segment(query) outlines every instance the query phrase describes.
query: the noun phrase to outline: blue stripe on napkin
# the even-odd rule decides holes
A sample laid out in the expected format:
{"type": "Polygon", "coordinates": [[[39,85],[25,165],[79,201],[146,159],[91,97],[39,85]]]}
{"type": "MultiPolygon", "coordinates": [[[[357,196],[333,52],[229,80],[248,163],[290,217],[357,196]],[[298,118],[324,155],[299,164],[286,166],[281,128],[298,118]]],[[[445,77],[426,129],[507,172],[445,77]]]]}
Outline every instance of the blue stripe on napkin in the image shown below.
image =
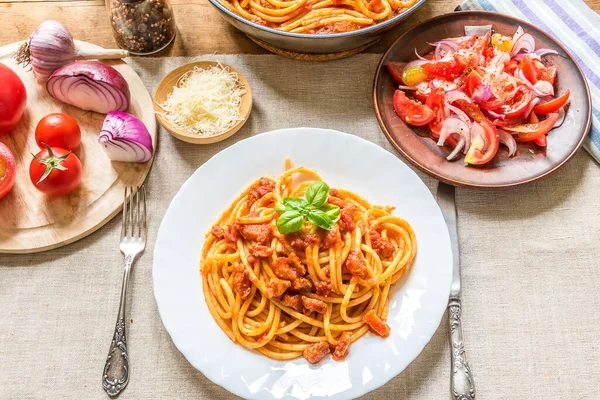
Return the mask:
{"type": "Polygon", "coordinates": [[[529,21],[557,39],[568,48],[581,68],[589,83],[592,97],[592,127],[584,142],[584,147],[600,164],[600,20],[600,16],[586,5],[583,0],[539,0],[534,2],[527,0],[466,0],[455,10],[482,10],[499,12],[529,21]]]}

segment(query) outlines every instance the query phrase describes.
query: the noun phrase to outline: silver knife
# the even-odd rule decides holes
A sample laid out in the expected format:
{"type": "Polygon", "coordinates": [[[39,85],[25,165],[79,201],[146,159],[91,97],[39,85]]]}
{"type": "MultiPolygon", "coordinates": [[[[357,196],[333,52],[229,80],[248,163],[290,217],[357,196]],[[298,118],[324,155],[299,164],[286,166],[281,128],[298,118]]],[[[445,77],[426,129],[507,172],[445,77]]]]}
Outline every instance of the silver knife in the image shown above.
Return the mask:
{"type": "Polygon", "coordinates": [[[448,227],[451,243],[453,258],[453,274],[448,308],[449,324],[449,337],[451,352],[451,398],[454,400],[474,400],[476,396],[474,382],[471,371],[467,360],[464,346],[461,319],[461,283],[460,260],[457,225],[457,216],[455,200],[455,187],[444,183],[440,182],[438,186],[437,195],[437,200],[443,214],[444,219],[448,227]]]}

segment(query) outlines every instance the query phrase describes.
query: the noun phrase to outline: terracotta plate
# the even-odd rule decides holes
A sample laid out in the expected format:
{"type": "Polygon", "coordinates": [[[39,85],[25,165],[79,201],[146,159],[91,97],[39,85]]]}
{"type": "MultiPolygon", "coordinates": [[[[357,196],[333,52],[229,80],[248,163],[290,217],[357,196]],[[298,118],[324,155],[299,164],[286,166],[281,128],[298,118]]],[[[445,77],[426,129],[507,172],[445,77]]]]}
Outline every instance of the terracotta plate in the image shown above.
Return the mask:
{"type": "Polygon", "coordinates": [[[416,166],[437,179],[456,186],[468,186],[484,188],[509,187],[533,181],[551,173],[568,161],[581,145],[591,125],[591,100],[588,85],[579,67],[565,48],[550,36],[527,22],[502,14],[479,11],[467,11],[448,14],[433,18],[413,28],[394,42],[384,55],[375,73],[373,94],[375,111],[380,125],[388,139],[400,153],[416,166]],[[482,167],[470,167],[461,160],[450,162],[445,159],[450,150],[446,147],[438,147],[433,139],[404,123],[395,113],[392,102],[394,92],[397,87],[385,68],[387,61],[409,62],[415,59],[414,48],[421,54],[429,53],[434,47],[426,44],[450,37],[464,36],[464,25],[489,25],[493,26],[494,31],[511,37],[519,25],[536,39],[536,49],[547,48],[556,50],[559,54],[543,57],[549,65],[557,65],[558,71],[555,92],[561,93],[568,89],[572,90],[570,104],[563,125],[549,133],[547,149],[538,148],[534,144],[520,143],[516,156],[509,158],[506,148],[502,145],[493,161],[482,167]]]}

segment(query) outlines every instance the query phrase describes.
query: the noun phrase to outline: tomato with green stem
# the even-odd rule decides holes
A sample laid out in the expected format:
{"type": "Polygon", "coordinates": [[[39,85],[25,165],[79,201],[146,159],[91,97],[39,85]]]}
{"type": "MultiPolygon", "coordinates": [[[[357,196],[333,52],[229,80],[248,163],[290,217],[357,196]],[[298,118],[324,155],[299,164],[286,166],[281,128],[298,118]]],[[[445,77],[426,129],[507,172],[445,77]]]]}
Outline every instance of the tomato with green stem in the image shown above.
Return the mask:
{"type": "Polygon", "coordinates": [[[60,148],[52,148],[46,144],[46,148],[34,155],[30,165],[29,173],[31,181],[37,189],[49,196],[63,196],[72,192],[80,184],[82,168],[81,163],[77,156],[71,152],[60,148]]]}

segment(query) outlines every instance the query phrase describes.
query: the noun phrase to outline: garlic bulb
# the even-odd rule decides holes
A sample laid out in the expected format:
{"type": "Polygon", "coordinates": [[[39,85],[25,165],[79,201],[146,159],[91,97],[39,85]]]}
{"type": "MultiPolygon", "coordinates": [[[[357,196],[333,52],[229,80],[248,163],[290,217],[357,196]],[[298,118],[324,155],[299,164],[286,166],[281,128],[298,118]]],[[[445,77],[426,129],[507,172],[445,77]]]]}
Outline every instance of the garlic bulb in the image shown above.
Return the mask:
{"type": "Polygon", "coordinates": [[[41,82],[45,82],[55,70],[63,66],[76,60],[87,59],[109,59],[122,58],[128,55],[127,51],[121,50],[93,49],[94,50],[83,49],[77,46],[72,36],[65,26],[56,21],[50,20],[46,20],[40,24],[36,30],[25,43],[22,44],[15,55],[15,59],[22,65],[31,65],[35,77],[41,82]]]}

